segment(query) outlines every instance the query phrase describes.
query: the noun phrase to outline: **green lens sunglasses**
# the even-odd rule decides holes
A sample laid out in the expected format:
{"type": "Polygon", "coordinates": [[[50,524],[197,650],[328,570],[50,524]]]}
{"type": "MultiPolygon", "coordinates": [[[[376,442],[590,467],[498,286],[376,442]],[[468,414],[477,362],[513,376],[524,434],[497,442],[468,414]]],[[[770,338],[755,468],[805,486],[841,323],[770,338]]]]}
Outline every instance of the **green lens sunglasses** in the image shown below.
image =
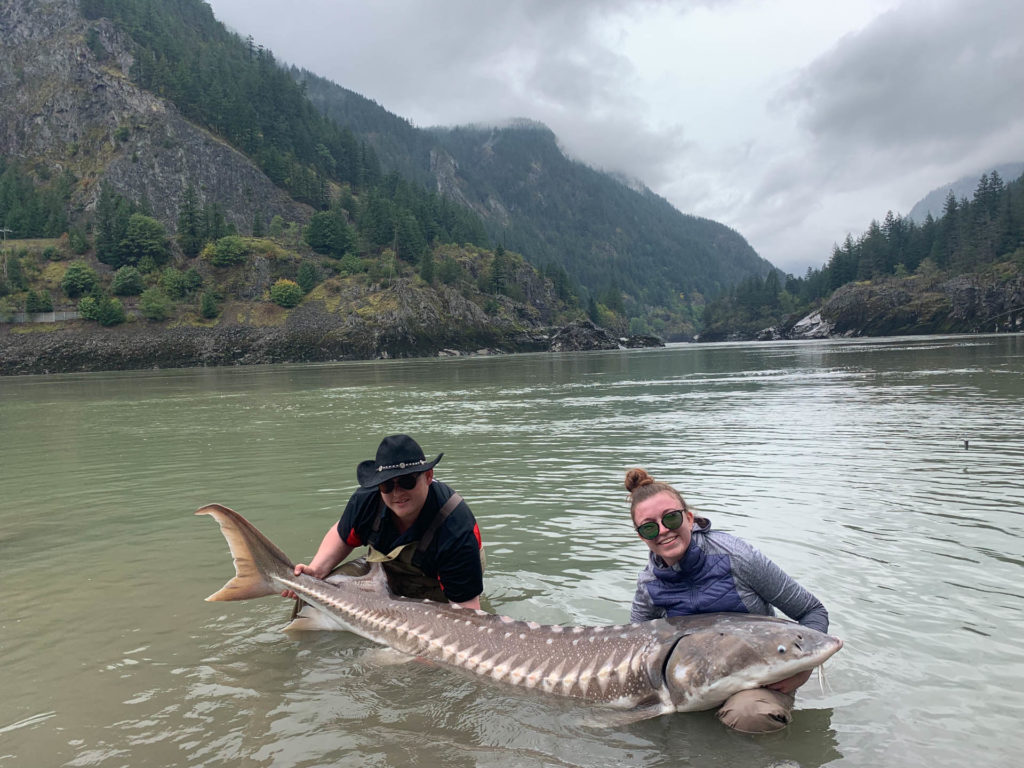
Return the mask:
{"type": "MultiPolygon", "coordinates": [[[[684,517],[684,510],[679,509],[666,512],[661,518],[661,524],[668,530],[675,530],[681,527],[684,517]]],[[[660,527],[658,521],[648,521],[636,527],[636,530],[640,537],[646,540],[652,540],[656,539],[660,532],[660,527]]]]}

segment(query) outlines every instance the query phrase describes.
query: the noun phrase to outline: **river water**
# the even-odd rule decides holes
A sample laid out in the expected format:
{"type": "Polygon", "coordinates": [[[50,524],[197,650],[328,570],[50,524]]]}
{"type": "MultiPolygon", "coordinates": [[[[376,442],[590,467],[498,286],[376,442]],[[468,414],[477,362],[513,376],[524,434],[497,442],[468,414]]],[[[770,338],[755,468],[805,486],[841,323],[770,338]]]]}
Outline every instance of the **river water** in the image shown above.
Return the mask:
{"type": "Polygon", "coordinates": [[[3,378],[0,393],[0,766],[771,766],[1000,766],[1016,763],[1024,738],[1024,337],[1018,335],[750,344],[680,345],[656,350],[3,378]],[[381,435],[399,431],[415,435],[429,455],[445,452],[436,475],[462,492],[479,519],[487,546],[486,603],[495,611],[546,624],[625,622],[635,579],[647,553],[629,525],[622,480],[627,467],[640,466],[676,485],[712,524],[750,540],[824,601],[845,647],[801,690],[793,724],[781,734],[753,738],[725,730],[710,713],[680,714],[613,726],[575,703],[511,689],[423,663],[396,664],[368,642],[345,633],[281,634],[290,604],[276,597],[236,604],[203,602],[233,574],[225,543],[213,521],[191,512],[214,500],[242,512],[295,560],[307,560],[355,487],[355,464],[373,455],[381,435]]]}

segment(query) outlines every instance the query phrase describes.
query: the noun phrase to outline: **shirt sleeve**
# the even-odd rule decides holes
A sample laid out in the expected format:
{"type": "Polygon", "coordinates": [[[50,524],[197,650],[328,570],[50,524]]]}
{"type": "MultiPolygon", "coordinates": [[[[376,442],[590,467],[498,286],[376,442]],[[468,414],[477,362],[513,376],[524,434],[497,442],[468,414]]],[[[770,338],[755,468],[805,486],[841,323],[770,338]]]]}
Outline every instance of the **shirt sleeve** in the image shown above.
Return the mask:
{"type": "Polygon", "coordinates": [[[648,572],[645,567],[638,576],[636,589],[630,612],[630,623],[638,623],[664,617],[666,613],[665,609],[654,605],[647,587],[648,578],[646,578],[648,572]]]}
{"type": "Polygon", "coordinates": [[[338,523],[337,528],[338,533],[342,541],[353,548],[361,546],[365,543],[356,531],[356,524],[357,514],[360,506],[358,503],[358,493],[354,493],[350,498],[342,515],[338,523]]]}
{"type": "Polygon", "coordinates": [[[782,611],[785,615],[801,624],[822,632],[828,632],[829,618],[827,610],[820,601],[756,548],[749,546],[744,561],[742,578],[764,601],[782,611]]]}
{"type": "MultiPolygon", "coordinates": [[[[483,593],[483,568],[480,551],[482,545],[478,526],[467,505],[468,521],[462,515],[455,526],[457,530],[451,537],[445,537],[444,547],[439,547],[437,555],[437,573],[442,589],[449,601],[459,603],[473,599],[483,593]]],[[[456,523],[450,518],[446,525],[456,523]]]]}

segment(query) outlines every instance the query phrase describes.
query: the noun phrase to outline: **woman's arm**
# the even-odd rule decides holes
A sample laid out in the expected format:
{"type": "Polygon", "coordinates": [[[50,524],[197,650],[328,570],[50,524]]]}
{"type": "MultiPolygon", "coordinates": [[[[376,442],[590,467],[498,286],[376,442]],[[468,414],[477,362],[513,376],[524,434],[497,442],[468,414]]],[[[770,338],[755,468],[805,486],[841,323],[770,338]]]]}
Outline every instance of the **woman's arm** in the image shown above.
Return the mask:
{"type": "Polygon", "coordinates": [[[785,615],[801,624],[822,632],[828,632],[829,618],[826,608],[812,593],[803,587],[760,551],[751,546],[744,568],[743,579],[764,601],[782,611],[785,615]]]}

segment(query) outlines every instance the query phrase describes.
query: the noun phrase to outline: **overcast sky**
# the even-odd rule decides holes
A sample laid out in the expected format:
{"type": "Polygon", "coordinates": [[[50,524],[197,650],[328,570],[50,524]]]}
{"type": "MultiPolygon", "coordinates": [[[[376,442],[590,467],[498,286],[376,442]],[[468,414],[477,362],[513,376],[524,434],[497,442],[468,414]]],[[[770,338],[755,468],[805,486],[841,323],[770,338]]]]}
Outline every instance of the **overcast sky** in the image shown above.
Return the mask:
{"type": "Polygon", "coordinates": [[[550,125],[568,155],[593,166],[639,179],[682,211],[717,220],[739,231],[762,256],[794,275],[823,264],[848,232],[858,235],[890,209],[904,214],[929,191],[964,175],[1024,158],[1024,2],[1017,0],[373,0],[208,0],[218,20],[271,49],[279,60],[301,66],[365,96],[419,126],[493,123],[520,116],[550,125]]]}

